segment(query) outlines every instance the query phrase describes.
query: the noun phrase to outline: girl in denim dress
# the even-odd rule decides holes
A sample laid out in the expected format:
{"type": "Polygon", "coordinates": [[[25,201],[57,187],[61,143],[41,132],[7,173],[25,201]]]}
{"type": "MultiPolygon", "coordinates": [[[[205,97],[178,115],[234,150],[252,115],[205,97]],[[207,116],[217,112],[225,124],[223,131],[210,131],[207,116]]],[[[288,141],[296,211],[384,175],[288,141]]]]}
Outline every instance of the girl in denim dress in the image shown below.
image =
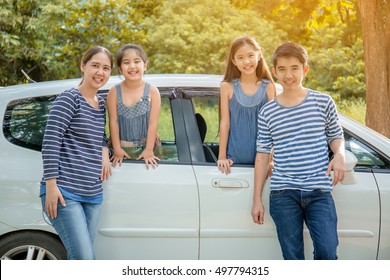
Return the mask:
{"type": "Polygon", "coordinates": [[[271,74],[258,44],[254,38],[247,36],[244,36],[234,39],[231,45],[223,81],[220,87],[220,132],[218,164],[218,168],[222,173],[229,174],[234,163],[245,164],[254,164],[256,153],[257,119],[258,113],[261,107],[276,95],[276,89],[271,74]]]}
{"type": "Polygon", "coordinates": [[[150,164],[154,168],[158,165],[156,160],[160,160],[153,151],[158,138],[157,133],[158,121],[160,110],[161,101],[158,89],[143,80],[143,75],[147,68],[148,61],[146,53],[140,46],[132,44],[127,44],[120,49],[117,55],[117,65],[121,74],[124,76],[124,81],[110,89],[107,100],[109,116],[110,133],[113,150],[112,163],[114,167],[118,164],[121,165],[124,158],[130,159],[129,153],[138,160],[143,158],[148,169],[150,164]]]}

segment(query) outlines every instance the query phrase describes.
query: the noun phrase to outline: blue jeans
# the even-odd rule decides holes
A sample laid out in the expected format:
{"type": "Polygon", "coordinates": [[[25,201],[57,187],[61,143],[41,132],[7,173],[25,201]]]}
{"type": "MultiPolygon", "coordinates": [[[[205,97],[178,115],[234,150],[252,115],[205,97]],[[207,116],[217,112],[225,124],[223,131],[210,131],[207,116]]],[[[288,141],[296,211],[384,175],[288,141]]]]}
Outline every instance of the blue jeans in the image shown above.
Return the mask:
{"type": "Polygon", "coordinates": [[[276,226],[277,233],[284,259],[291,260],[301,260],[305,259],[304,253],[303,234],[303,223],[305,223],[309,231],[314,247],[314,260],[333,260],[337,259],[337,248],[338,244],[337,225],[337,216],[334,202],[330,191],[322,191],[318,189],[313,191],[285,190],[271,191],[270,196],[270,214],[273,219],[276,226]]]}
{"type": "MultiPolygon", "coordinates": [[[[74,201],[64,197],[66,203],[66,207],[64,207],[58,202],[57,215],[57,219],[48,218],[57,232],[67,251],[67,258],[70,260],[91,260],[96,259],[93,244],[98,228],[99,217],[101,204],[97,204],[74,201]]],[[[45,194],[41,196],[42,207],[45,209],[45,202],[46,196],[45,194]]]]}

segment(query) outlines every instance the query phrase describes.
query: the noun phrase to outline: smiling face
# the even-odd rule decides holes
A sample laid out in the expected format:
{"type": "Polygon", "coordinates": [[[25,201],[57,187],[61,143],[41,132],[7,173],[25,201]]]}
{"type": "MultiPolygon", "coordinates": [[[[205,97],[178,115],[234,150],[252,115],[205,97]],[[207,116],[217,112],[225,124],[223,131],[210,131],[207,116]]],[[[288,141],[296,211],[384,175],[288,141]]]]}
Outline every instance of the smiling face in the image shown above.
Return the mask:
{"type": "Polygon", "coordinates": [[[109,78],[111,73],[111,69],[112,62],[105,52],[98,52],[91,57],[86,63],[81,62],[80,68],[84,75],[83,80],[83,85],[97,90],[104,85],[105,85],[109,78]]]}
{"type": "Polygon", "coordinates": [[[125,79],[132,80],[138,80],[142,79],[143,75],[147,68],[147,65],[139,54],[137,50],[133,49],[129,49],[124,53],[120,66],[120,70],[125,79]]]}
{"type": "Polygon", "coordinates": [[[274,68],[272,68],[272,72],[277,79],[280,84],[282,85],[284,90],[291,90],[303,88],[302,84],[303,78],[307,75],[309,68],[308,64],[304,66],[299,59],[293,56],[282,56],[277,59],[277,62],[274,68]]]}
{"type": "Polygon", "coordinates": [[[256,75],[256,69],[258,65],[259,61],[261,57],[259,51],[258,51],[251,46],[247,44],[244,44],[244,45],[237,49],[232,60],[233,64],[237,67],[241,74],[248,75],[256,75]]]}

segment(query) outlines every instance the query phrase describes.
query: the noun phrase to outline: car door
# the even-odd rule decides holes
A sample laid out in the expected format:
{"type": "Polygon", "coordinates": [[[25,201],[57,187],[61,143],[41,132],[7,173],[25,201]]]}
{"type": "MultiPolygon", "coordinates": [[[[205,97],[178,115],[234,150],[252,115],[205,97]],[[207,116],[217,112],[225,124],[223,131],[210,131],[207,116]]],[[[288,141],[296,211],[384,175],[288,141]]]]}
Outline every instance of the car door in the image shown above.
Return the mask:
{"type": "MultiPolygon", "coordinates": [[[[377,258],[380,229],[380,207],[378,187],[375,179],[369,167],[360,165],[359,162],[355,169],[356,184],[347,185],[340,183],[335,186],[332,194],[335,202],[338,219],[338,235],[339,239],[338,254],[339,259],[346,259],[350,260],[357,259],[361,259],[368,260],[377,258]]],[[[309,256],[313,250],[308,233],[305,240],[306,250],[306,255],[309,256]]],[[[347,131],[345,131],[346,148],[349,149],[350,138],[347,131]]]]}
{"type": "MultiPolygon", "coordinates": [[[[218,170],[215,162],[209,162],[200,160],[194,163],[194,170],[198,184],[200,201],[200,259],[280,259],[282,256],[272,219],[269,214],[269,181],[265,187],[263,193],[263,201],[266,211],[263,225],[254,224],[251,217],[253,186],[253,166],[233,165],[231,174],[227,175],[221,174],[218,170]]],[[[338,250],[339,259],[376,259],[379,239],[380,213],[378,188],[370,168],[359,165],[355,169],[357,183],[350,185],[339,184],[335,186],[333,194],[338,212],[338,231],[340,244],[338,250]]],[[[203,146],[209,146],[211,150],[217,151],[218,122],[214,121],[218,118],[218,101],[216,97],[199,95],[193,98],[195,112],[204,116],[207,124],[207,134],[203,146]],[[210,107],[214,109],[205,109],[210,107]]],[[[311,259],[313,255],[313,245],[308,231],[306,227],[304,231],[306,259],[311,259]]],[[[346,132],[347,148],[349,148],[350,139],[346,132]]]]}
{"type": "Polygon", "coordinates": [[[334,194],[339,219],[338,228],[340,242],[339,251],[339,257],[345,259],[374,259],[378,258],[382,259],[388,257],[388,247],[383,249],[382,256],[379,255],[380,244],[385,242],[386,231],[388,228],[388,223],[386,220],[387,211],[383,211],[388,207],[389,200],[385,201],[386,193],[390,188],[389,180],[390,162],[388,158],[380,153],[373,145],[361,139],[357,133],[345,128],[344,132],[346,149],[355,155],[358,161],[354,171],[357,183],[350,185],[346,185],[340,184],[335,187],[334,194]],[[382,184],[382,188],[378,184],[382,184]]]}
{"type": "Polygon", "coordinates": [[[104,202],[102,206],[100,223],[96,243],[96,254],[98,259],[198,259],[199,237],[199,203],[196,179],[190,161],[190,154],[184,129],[182,101],[171,89],[160,89],[162,99],[161,112],[159,123],[159,134],[162,144],[154,153],[161,158],[158,168],[146,170],[145,161],[125,160],[120,167],[113,168],[113,175],[104,185],[104,202]]]}
{"type": "MultiPolygon", "coordinates": [[[[203,145],[196,145],[196,138],[193,142],[193,155],[205,152],[205,159],[198,157],[192,161],[199,189],[200,207],[200,259],[280,259],[281,255],[275,229],[267,210],[265,214],[265,221],[263,225],[258,225],[253,222],[251,215],[253,188],[253,165],[234,165],[231,174],[226,175],[219,172],[215,161],[212,163],[207,153],[214,152],[214,156],[218,157],[218,89],[213,92],[191,92],[194,112],[201,115],[205,119],[207,130],[203,145]]],[[[190,113],[186,125],[188,131],[196,130],[196,121],[191,121],[190,113]]],[[[268,210],[268,198],[269,190],[267,182],[264,192],[264,206],[268,210]]]]}

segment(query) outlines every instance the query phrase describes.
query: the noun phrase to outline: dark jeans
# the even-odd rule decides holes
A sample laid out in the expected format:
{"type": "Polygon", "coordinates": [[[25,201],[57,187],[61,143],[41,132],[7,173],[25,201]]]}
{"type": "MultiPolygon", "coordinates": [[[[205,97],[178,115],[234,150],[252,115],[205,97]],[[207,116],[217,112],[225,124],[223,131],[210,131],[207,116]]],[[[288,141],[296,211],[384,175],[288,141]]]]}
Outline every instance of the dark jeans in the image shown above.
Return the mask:
{"type": "Polygon", "coordinates": [[[333,260],[337,259],[337,248],[338,244],[337,225],[337,216],[334,202],[331,193],[332,192],[319,190],[312,191],[286,190],[271,191],[270,196],[270,213],[276,226],[279,241],[282,251],[284,260],[301,260],[305,259],[304,253],[303,232],[304,221],[310,233],[314,248],[314,260],[333,260]]]}

